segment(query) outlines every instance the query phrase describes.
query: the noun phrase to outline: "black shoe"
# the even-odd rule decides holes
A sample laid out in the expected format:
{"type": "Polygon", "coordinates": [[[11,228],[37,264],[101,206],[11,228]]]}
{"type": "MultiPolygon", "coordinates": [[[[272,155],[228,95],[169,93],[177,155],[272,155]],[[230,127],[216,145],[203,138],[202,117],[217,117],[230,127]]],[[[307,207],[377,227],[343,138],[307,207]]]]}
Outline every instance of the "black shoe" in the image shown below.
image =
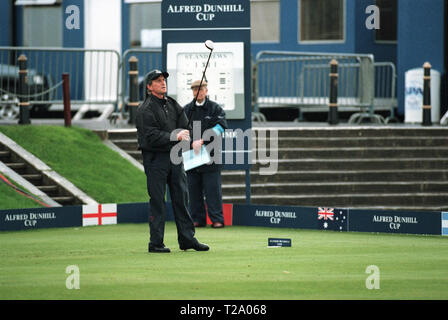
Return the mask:
{"type": "Polygon", "coordinates": [[[159,246],[153,246],[149,245],[148,248],[148,252],[159,253],[169,253],[171,252],[169,248],[164,246],[165,245],[159,246]]]}
{"type": "Polygon", "coordinates": [[[197,251],[207,251],[209,250],[209,246],[205,244],[199,243],[201,242],[196,242],[189,246],[183,247],[184,246],[180,246],[180,249],[183,250],[193,249],[197,251]]]}
{"type": "Polygon", "coordinates": [[[195,228],[206,227],[206,224],[201,224],[197,222],[194,222],[194,226],[195,228]]]}
{"type": "Polygon", "coordinates": [[[220,222],[216,222],[212,224],[212,228],[224,228],[224,224],[220,222]]]}

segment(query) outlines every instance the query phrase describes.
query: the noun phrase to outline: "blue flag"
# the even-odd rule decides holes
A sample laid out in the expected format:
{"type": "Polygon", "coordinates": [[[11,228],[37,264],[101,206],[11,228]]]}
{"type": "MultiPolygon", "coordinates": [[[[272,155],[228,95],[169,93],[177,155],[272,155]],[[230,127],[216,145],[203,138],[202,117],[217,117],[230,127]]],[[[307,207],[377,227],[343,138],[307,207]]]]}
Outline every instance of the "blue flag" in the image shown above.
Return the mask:
{"type": "Polygon", "coordinates": [[[347,231],[348,222],[347,224],[348,219],[347,214],[348,210],[346,209],[329,208],[319,207],[317,214],[317,218],[319,222],[319,229],[338,231],[347,231]]]}

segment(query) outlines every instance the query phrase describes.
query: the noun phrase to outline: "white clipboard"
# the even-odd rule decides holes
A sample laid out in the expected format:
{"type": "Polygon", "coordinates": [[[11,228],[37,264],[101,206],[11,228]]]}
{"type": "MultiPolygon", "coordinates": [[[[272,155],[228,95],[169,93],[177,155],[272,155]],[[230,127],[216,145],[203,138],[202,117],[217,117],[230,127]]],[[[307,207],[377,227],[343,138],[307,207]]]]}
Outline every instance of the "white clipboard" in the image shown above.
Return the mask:
{"type": "Polygon", "coordinates": [[[206,146],[202,146],[199,154],[195,154],[193,149],[190,150],[182,153],[184,167],[185,171],[198,167],[209,162],[210,162],[210,157],[205,147],[206,146]]]}

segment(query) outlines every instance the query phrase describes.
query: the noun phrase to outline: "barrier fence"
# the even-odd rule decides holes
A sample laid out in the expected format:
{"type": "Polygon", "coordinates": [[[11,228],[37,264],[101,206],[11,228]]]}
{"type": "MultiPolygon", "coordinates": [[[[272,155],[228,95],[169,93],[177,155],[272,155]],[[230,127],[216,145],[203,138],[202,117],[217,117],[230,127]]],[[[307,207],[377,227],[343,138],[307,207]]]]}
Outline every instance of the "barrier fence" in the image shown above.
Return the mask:
{"type": "Polygon", "coordinates": [[[139,102],[142,102],[144,99],[146,91],[144,83],[144,79],[147,73],[154,69],[162,70],[162,53],[160,49],[129,49],[123,53],[121,73],[122,85],[123,89],[121,93],[121,98],[124,103],[127,104],[129,95],[129,83],[128,79],[129,65],[129,59],[133,56],[137,58],[138,62],[138,67],[139,97],[139,102]]]}
{"type": "Polygon", "coordinates": [[[120,67],[120,54],[113,50],[89,49],[61,48],[4,47],[0,47],[0,57],[2,84],[2,91],[17,92],[18,83],[13,79],[19,69],[15,65],[20,55],[26,55],[28,62],[29,83],[28,81],[30,102],[43,104],[50,103],[61,103],[63,99],[61,86],[63,73],[70,74],[71,80],[72,103],[116,103],[118,94],[118,71],[120,67]]]}
{"type": "MultiPolygon", "coordinates": [[[[63,104],[62,74],[67,72],[70,76],[71,104],[81,105],[84,112],[94,105],[99,110],[124,114],[130,112],[127,107],[129,100],[129,58],[137,57],[139,91],[138,98],[139,102],[143,101],[145,94],[144,77],[151,69],[161,69],[162,53],[160,49],[131,49],[124,52],[122,56],[115,50],[69,48],[6,47],[0,47],[0,118],[14,117],[13,107],[19,104],[17,59],[22,54],[26,56],[28,61],[28,83],[27,96],[31,107],[47,108],[54,104],[63,104]]],[[[364,117],[376,118],[375,112],[387,110],[394,118],[394,109],[397,105],[396,92],[396,71],[393,63],[387,62],[375,63],[372,55],[365,54],[314,53],[273,51],[260,51],[253,63],[253,110],[256,115],[261,109],[282,107],[297,108],[302,112],[328,112],[330,85],[330,60],[335,59],[338,63],[338,111],[356,112],[349,121],[359,121],[364,117]]]]}
{"type": "Polygon", "coordinates": [[[39,108],[48,108],[52,104],[63,104],[62,73],[70,74],[70,80],[71,103],[81,105],[97,105],[101,110],[108,106],[115,106],[118,102],[119,84],[120,54],[114,50],[66,48],[13,47],[0,47],[0,72],[1,86],[0,117],[2,116],[1,111],[10,110],[8,106],[17,104],[19,96],[19,86],[17,61],[19,56],[24,55],[27,59],[28,76],[27,91],[27,97],[30,105],[39,108]]]}
{"type": "Polygon", "coordinates": [[[266,108],[277,108],[281,107],[298,108],[302,112],[328,112],[330,85],[330,61],[334,59],[338,62],[338,106],[341,111],[359,112],[349,121],[354,122],[357,115],[376,117],[375,112],[385,110],[390,111],[392,116],[396,105],[395,88],[396,73],[394,65],[388,62],[384,63],[375,63],[373,55],[362,54],[315,53],[272,51],[261,51],[257,54],[254,64],[255,93],[254,104],[254,113],[266,108]]]}

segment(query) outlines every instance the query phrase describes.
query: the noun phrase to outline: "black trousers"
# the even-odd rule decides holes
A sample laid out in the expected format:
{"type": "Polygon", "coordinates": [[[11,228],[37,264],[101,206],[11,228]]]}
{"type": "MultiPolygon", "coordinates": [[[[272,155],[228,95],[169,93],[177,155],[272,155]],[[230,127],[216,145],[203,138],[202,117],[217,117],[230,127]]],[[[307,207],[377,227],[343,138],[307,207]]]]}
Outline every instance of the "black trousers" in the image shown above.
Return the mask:
{"type": "Polygon", "coordinates": [[[204,198],[207,205],[208,214],[212,223],[219,222],[224,223],[222,198],[221,175],[221,171],[202,172],[198,172],[194,170],[187,171],[189,192],[190,211],[194,222],[196,222],[201,225],[206,225],[206,212],[204,204],[204,198]]]}
{"type": "Polygon", "coordinates": [[[175,165],[171,163],[169,151],[165,153],[147,152],[142,152],[144,169],[147,177],[147,188],[150,199],[149,222],[150,239],[149,246],[159,246],[163,245],[166,216],[166,203],[165,201],[166,187],[168,185],[170,193],[176,227],[177,227],[178,241],[179,245],[184,247],[195,243],[198,241],[194,238],[195,232],[193,221],[188,211],[188,195],[186,174],[183,167],[183,164],[175,165]]]}

